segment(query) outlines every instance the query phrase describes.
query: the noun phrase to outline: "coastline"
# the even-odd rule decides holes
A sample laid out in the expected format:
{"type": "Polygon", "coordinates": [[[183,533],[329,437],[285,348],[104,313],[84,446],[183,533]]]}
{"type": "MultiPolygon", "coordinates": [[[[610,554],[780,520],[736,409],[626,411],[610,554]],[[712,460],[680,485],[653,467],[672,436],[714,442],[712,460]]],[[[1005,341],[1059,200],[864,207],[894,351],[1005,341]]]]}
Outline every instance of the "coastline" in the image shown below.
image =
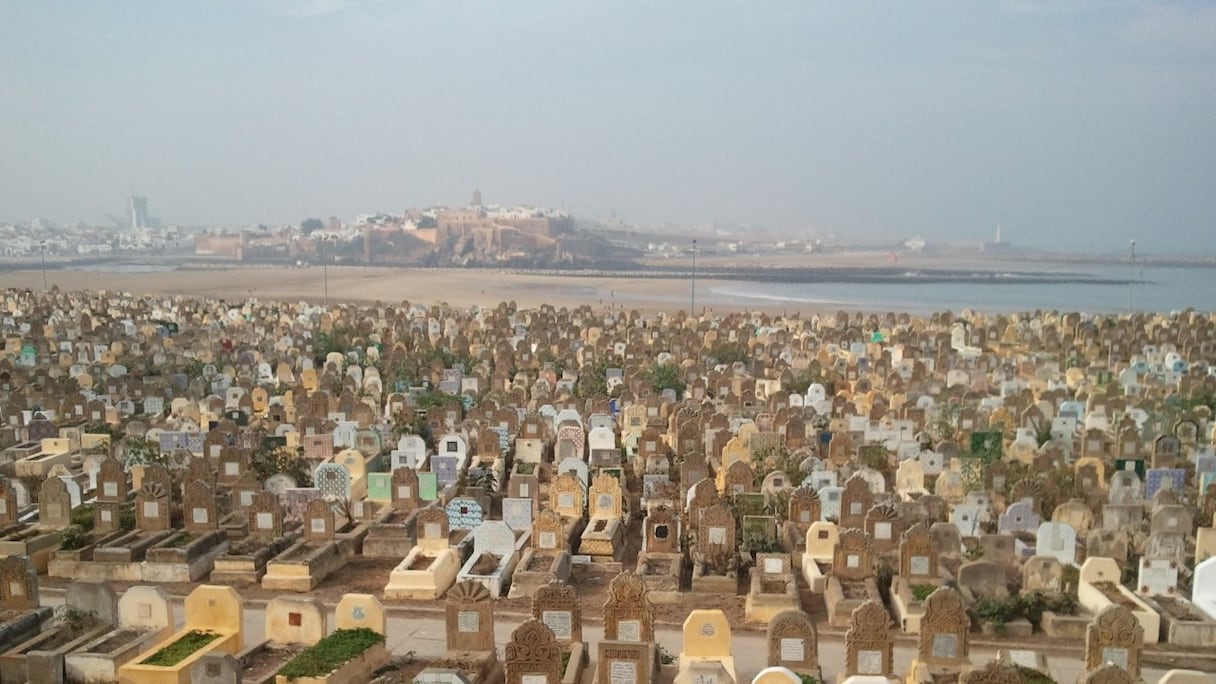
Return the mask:
{"type": "MultiPolygon", "coordinates": [[[[98,290],[149,295],[192,296],[231,300],[298,301],[342,303],[445,304],[461,308],[493,306],[511,300],[521,308],[590,306],[595,309],[637,310],[648,313],[687,311],[692,293],[691,264],[674,259],[626,270],[537,271],[481,267],[415,268],[388,266],[295,266],[181,259],[129,260],[88,263],[71,262],[48,265],[46,283],[64,290],[98,290]]],[[[933,258],[905,259],[893,264],[871,254],[863,257],[765,261],[743,254],[738,260],[711,258],[697,263],[696,302],[699,313],[717,314],[742,311],[811,316],[843,311],[924,313],[970,309],[990,313],[1053,308],[1036,296],[1003,301],[1020,287],[1066,289],[1074,294],[1106,288],[1124,295],[1130,281],[1145,292],[1155,284],[1143,278],[1135,281],[1118,273],[1081,272],[1057,265],[933,258]]],[[[0,288],[42,289],[43,273],[40,268],[9,264],[9,270],[0,270],[0,288]]],[[[1088,310],[1084,303],[1065,300],[1073,310],[1088,310]]]]}

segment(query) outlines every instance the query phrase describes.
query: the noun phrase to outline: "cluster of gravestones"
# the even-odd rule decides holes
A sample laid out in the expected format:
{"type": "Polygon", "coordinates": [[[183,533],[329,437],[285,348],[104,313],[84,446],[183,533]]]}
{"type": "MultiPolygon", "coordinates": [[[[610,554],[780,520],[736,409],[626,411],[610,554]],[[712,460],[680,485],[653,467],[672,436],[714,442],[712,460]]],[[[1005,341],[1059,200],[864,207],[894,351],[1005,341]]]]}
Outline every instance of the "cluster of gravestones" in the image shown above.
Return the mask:
{"type": "Polygon", "coordinates": [[[698,318],[582,308],[519,310],[513,304],[470,310],[409,305],[319,307],[298,303],[143,297],[104,292],[9,293],[0,300],[0,468],[0,520],[42,571],[72,573],[83,563],[198,562],[228,549],[249,550],[275,542],[321,544],[366,536],[365,552],[404,556],[401,584],[386,586],[386,596],[413,596],[411,552],[454,552],[460,559],[450,576],[426,580],[433,598],[466,578],[481,582],[491,594],[531,594],[587,559],[619,568],[631,535],[641,536],[637,575],[654,595],[733,591],[740,573],[751,573],[748,618],[763,622],[800,605],[799,581],[823,595],[830,623],[845,629],[859,608],[885,598],[907,632],[922,631],[930,609],[925,587],[950,585],[970,612],[978,601],[1030,590],[1073,592],[1090,619],[1114,601],[1091,583],[1064,581],[1064,568],[1103,558],[1138,570],[1124,589],[1144,612],[1160,618],[1144,638],[1182,643],[1198,638],[1170,615],[1216,616],[1206,560],[1216,549],[1216,459],[1210,403],[1216,394],[1212,317],[1197,313],[1098,317],[1048,312],[1012,316],[853,314],[806,318],[741,313],[698,318]],[[81,508],[91,509],[93,559],[31,542],[72,528],[81,508]],[[292,472],[266,473],[267,460],[292,472]]]}

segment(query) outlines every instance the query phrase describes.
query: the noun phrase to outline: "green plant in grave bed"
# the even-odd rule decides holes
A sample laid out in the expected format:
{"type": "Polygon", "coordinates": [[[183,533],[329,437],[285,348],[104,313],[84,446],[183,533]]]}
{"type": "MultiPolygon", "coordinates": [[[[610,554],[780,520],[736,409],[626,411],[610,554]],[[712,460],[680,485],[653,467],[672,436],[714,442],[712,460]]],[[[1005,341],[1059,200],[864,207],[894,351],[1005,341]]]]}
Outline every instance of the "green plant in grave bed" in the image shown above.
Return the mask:
{"type": "Polygon", "coordinates": [[[194,541],[197,537],[197,535],[192,533],[185,532],[180,534],[164,548],[182,548],[194,541]]]}
{"type": "Polygon", "coordinates": [[[561,672],[564,677],[571,658],[571,651],[563,651],[561,658],[561,672]]]}
{"type": "Polygon", "coordinates": [[[67,551],[77,550],[83,548],[92,542],[92,534],[86,531],[79,525],[70,525],[61,532],[60,543],[60,549],[67,551]]]}
{"type": "Polygon", "coordinates": [[[801,680],[802,684],[821,684],[820,680],[812,675],[798,673],[801,680]]]}
{"type": "Polygon", "coordinates": [[[89,531],[93,529],[94,525],[94,506],[90,504],[86,504],[73,509],[70,515],[71,524],[80,526],[85,531],[89,531]]]}
{"type": "Polygon", "coordinates": [[[280,669],[279,674],[289,679],[326,676],[346,663],[358,657],[376,644],[384,644],[385,636],[366,627],[356,629],[339,629],[299,654],[280,669]]]}
{"type": "Polygon", "coordinates": [[[660,663],[663,665],[668,665],[672,664],[676,661],[676,657],[661,644],[659,644],[658,648],[660,663]]]}
{"type": "Polygon", "coordinates": [[[910,588],[914,598],[917,601],[924,601],[938,588],[936,585],[928,584],[913,584],[910,588]]]}
{"type": "Polygon", "coordinates": [[[1056,680],[1043,673],[1031,668],[1019,665],[1014,665],[1021,680],[1022,684],[1057,684],[1056,680]]]}
{"type": "Polygon", "coordinates": [[[163,667],[170,667],[177,664],[197,651],[220,637],[219,633],[197,630],[188,632],[171,644],[161,649],[148,658],[142,661],[142,664],[163,667]]]}

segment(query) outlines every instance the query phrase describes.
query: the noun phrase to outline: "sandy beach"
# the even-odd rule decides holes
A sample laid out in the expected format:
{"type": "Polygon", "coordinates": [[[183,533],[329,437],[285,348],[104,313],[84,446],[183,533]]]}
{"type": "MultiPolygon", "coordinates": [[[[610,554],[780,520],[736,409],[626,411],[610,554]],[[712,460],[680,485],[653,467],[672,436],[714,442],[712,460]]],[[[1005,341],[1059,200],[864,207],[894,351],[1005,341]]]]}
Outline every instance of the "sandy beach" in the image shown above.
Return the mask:
{"type": "MultiPolygon", "coordinates": [[[[220,266],[207,268],[151,272],[108,272],[70,269],[48,270],[47,285],[65,290],[99,290],[151,294],[184,295],[236,300],[246,299],[323,302],[327,290],[330,303],[444,303],[460,307],[495,305],[502,301],[513,301],[522,308],[533,308],[544,304],[570,308],[585,305],[643,310],[649,312],[688,310],[691,284],[687,280],[614,277],[576,277],[526,274],[482,269],[412,269],[369,267],[329,267],[327,276],[322,267],[220,266]]],[[[801,311],[807,315],[822,311],[814,306],[780,305],[738,300],[712,293],[726,282],[697,279],[697,307],[715,310],[762,310],[775,313],[801,311]]],[[[42,289],[42,272],[37,269],[0,272],[0,288],[42,289]]]]}

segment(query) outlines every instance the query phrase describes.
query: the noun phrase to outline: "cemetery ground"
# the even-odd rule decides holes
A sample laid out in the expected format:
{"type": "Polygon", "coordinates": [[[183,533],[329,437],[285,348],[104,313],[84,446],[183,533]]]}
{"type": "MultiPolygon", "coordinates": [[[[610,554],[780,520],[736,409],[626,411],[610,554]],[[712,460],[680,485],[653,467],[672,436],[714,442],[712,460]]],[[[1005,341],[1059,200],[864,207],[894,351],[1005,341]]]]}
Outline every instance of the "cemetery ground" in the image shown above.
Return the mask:
{"type": "MultiPolygon", "coordinates": [[[[387,647],[395,659],[390,681],[412,684],[417,673],[441,660],[446,650],[445,629],[441,609],[435,609],[435,602],[415,602],[386,602],[388,608],[387,647]]],[[[1084,661],[1078,647],[1053,650],[1060,647],[1046,639],[1033,639],[1024,644],[1001,639],[979,644],[973,638],[970,656],[975,664],[979,665],[996,658],[999,650],[1027,646],[1049,655],[1052,676],[1059,682],[1074,682],[1084,671],[1084,661]]],[[[732,645],[741,682],[748,681],[765,666],[764,626],[749,625],[739,622],[731,626],[735,630],[732,645]]],[[[1186,668],[1207,671],[1216,671],[1216,659],[1160,650],[1160,654],[1145,658],[1144,682],[1155,682],[1170,668],[1186,668]]],[[[501,646],[509,641],[512,632],[529,614],[524,601],[501,601],[495,604],[495,641],[501,646]]],[[[265,620],[263,610],[268,597],[259,597],[256,592],[248,592],[244,616],[246,641],[262,639],[265,620]]],[[[823,629],[819,634],[819,660],[833,668],[844,660],[843,630],[823,629]]],[[[657,641],[668,654],[679,654],[681,647],[683,616],[678,620],[656,617],[657,641]]],[[[906,669],[917,653],[915,639],[895,636],[895,669],[906,669]]],[[[601,641],[604,633],[594,613],[584,612],[584,639],[590,643],[601,641]]],[[[43,604],[53,606],[62,603],[62,593],[53,589],[44,592],[43,604]]],[[[180,609],[182,597],[177,586],[165,588],[180,609]]],[[[322,599],[329,610],[328,621],[332,626],[334,600],[322,599]]],[[[673,608],[665,613],[673,618],[692,611],[673,608]]],[[[179,588],[189,591],[193,585],[179,588]]],[[[281,666],[283,658],[274,660],[281,666]]],[[[288,649],[294,653],[302,648],[288,649]]]]}
{"type": "Polygon", "coordinates": [[[904,679],[910,684],[978,684],[1030,678],[1021,668],[1084,684],[1202,681],[1163,673],[1167,667],[1216,671],[1216,423],[1216,316],[1191,313],[1100,318],[1051,312],[1012,317],[839,314],[810,320],[757,313],[696,317],[600,309],[459,309],[413,305],[319,307],[314,304],[9,291],[0,312],[0,603],[0,684],[58,663],[73,681],[220,683],[224,671],[363,681],[399,657],[392,680],[439,684],[435,670],[457,669],[475,684],[787,684],[904,679]]]}
{"type": "MultiPolygon", "coordinates": [[[[382,600],[388,614],[388,648],[395,657],[391,681],[413,684],[415,675],[445,654],[445,639],[442,602],[415,600],[382,600]]],[[[744,596],[711,596],[686,593],[678,603],[653,603],[658,641],[669,654],[680,653],[681,626],[692,610],[720,609],[727,615],[735,635],[733,647],[742,681],[766,667],[764,637],[767,625],[744,621],[744,596]]],[[[1037,632],[1026,638],[971,636],[970,658],[977,666],[995,658],[1001,649],[1031,649],[1049,657],[1050,672],[1058,682],[1072,682],[1085,670],[1083,644],[1062,642],[1037,632]]],[[[376,593],[382,588],[396,561],[356,557],[340,572],[327,579],[310,594],[329,608],[329,623],[333,624],[333,609],[345,593],[376,593]]],[[[607,597],[609,584],[616,574],[587,565],[577,565],[569,580],[577,587],[584,623],[584,638],[592,644],[602,638],[601,609],[607,597]]],[[[1153,682],[1169,669],[1216,671],[1216,655],[1159,643],[1142,654],[1144,682],[1153,682]]],[[[800,591],[804,608],[819,625],[819,660],[833,668],[843,660],[845,630],[828,627],[822,597],[814,594],[799,577],[800,591]]],[[[496,640],[499,645],[508,642],[512,630],[531,615],[531,599],[502,599],[494,601],[496,640]]],[[[246,604],[245,621],[246,639],[256,641],[264,631],[263,609],[267,602],[283,594],[252,585],[241,588],[241,595],[246,604]]],[[[917,654],[916,636],[893,632],[895,668],[905,667],[917,654]]],[[[45,577],[41,582],[44,606],[60,606],[68,581],[45,577]]],[[[180,583],[159,585],[177,606],[198,584],[180,583]]],[[[246,663],[245,676],[258,672],[257,662],[246,663]]],[[[267,666],[281,666],[283,657],[268,658],[267,666]]],[[[110,584],[120,594],[130,587],[124,583],[110,584]]],[[[288,647],[285,652],[298,653],[303,647],[288,647]]]]}

